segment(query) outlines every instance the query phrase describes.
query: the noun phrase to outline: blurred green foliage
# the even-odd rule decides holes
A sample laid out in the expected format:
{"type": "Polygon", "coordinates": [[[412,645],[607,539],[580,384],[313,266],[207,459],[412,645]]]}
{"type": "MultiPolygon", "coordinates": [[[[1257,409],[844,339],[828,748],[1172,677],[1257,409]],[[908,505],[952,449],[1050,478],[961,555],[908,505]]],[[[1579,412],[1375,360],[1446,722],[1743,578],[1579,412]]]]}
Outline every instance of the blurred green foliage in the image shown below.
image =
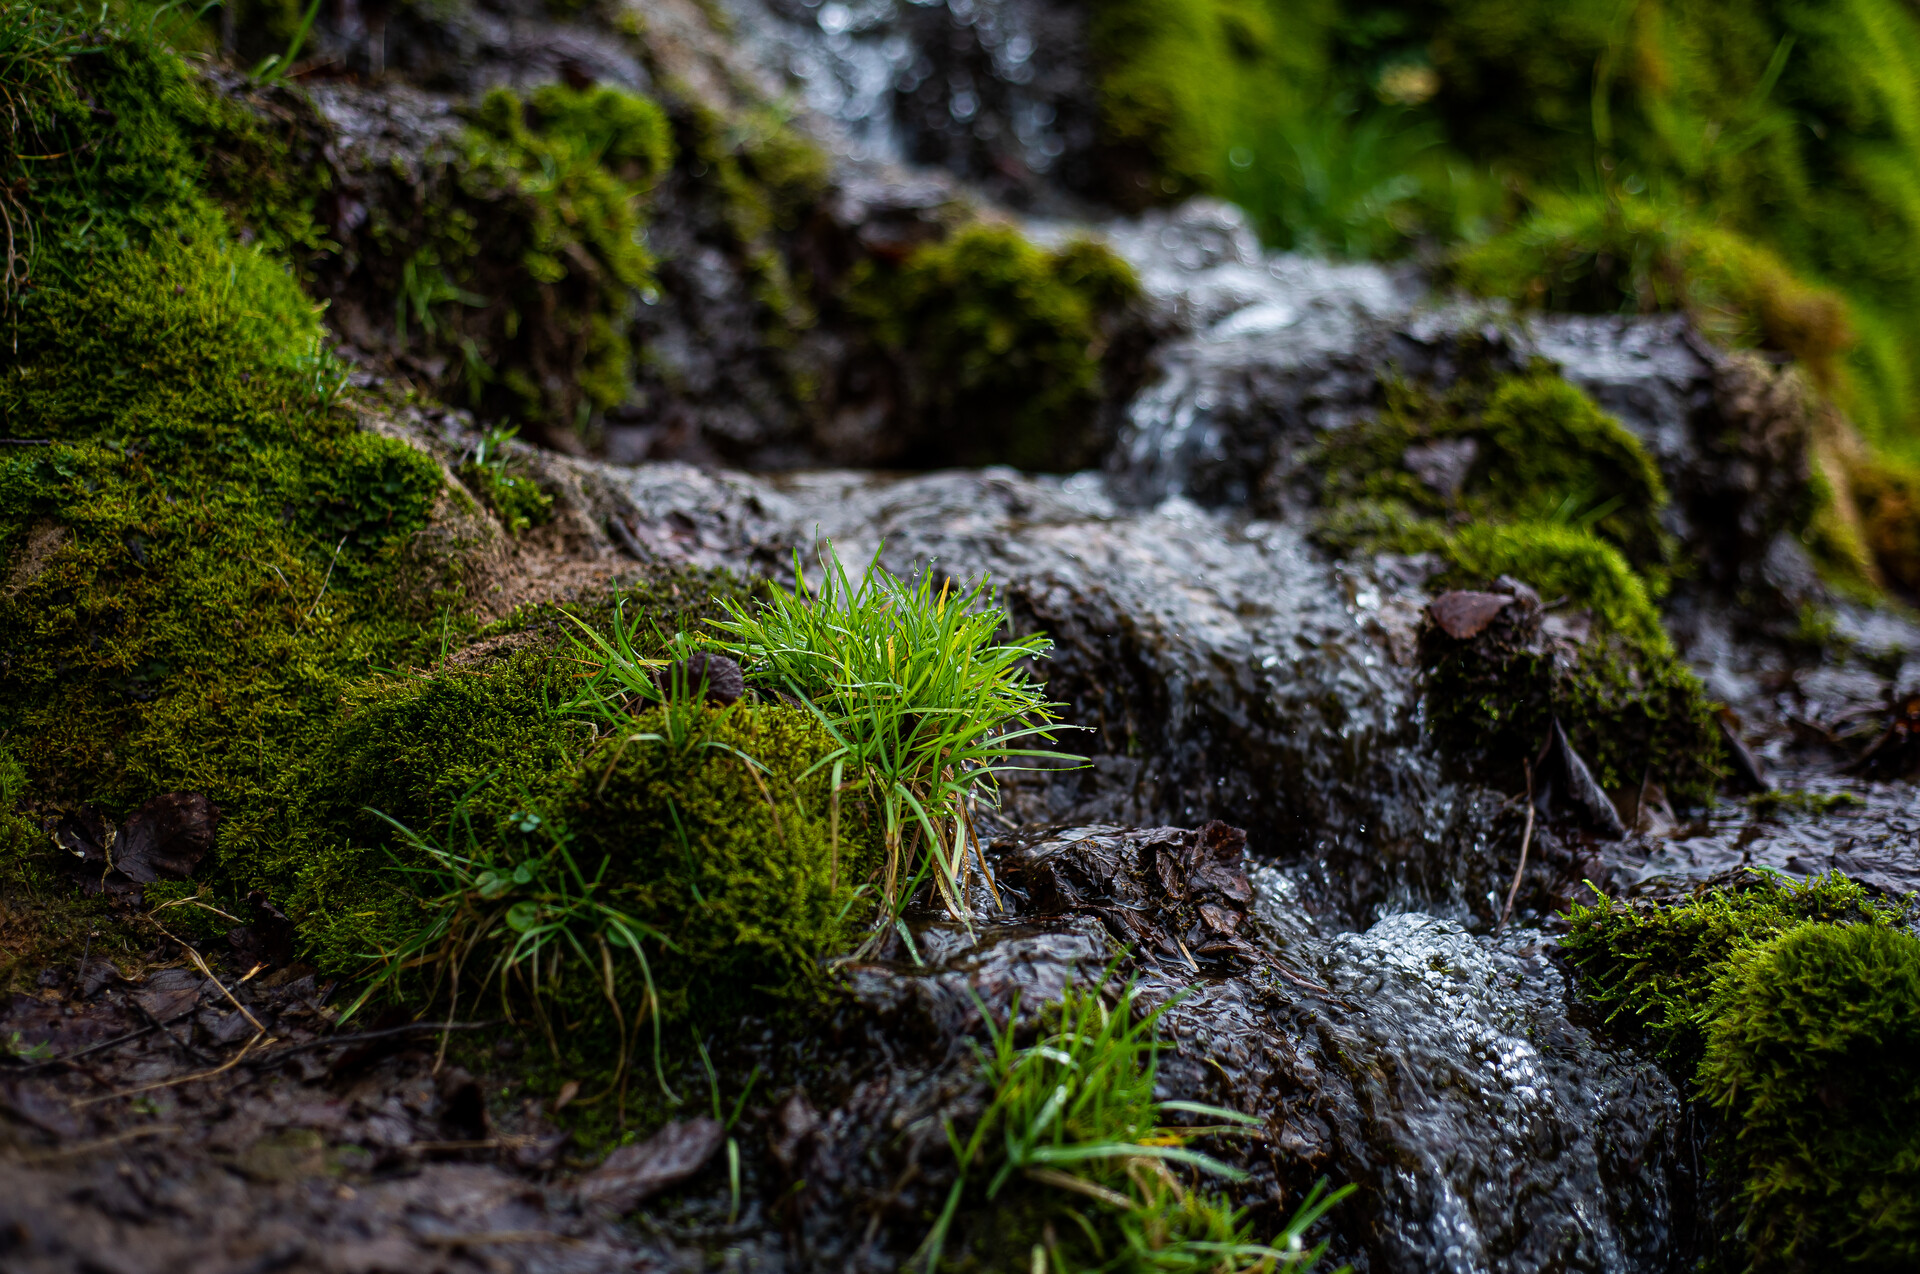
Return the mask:
{"type": "Polygon", "coordinates": [[[1594,310],[1695,308],[1726,314],[1719,335],[1830,362],[1833,392],[1877,444],[1920,453],[1920,127],[1920,13],[1902,0],[1680,4],[1665,0],[1346,0],[1123,0],[1097,7],[1092,30],[1114,195],[1135,203],[1212,190],[1243,203],[1272,243],[1367,257],[1480,243],[1513,232],[1519,240],[1469,251],[1464,281],[1533,302],[1594,310]]]}

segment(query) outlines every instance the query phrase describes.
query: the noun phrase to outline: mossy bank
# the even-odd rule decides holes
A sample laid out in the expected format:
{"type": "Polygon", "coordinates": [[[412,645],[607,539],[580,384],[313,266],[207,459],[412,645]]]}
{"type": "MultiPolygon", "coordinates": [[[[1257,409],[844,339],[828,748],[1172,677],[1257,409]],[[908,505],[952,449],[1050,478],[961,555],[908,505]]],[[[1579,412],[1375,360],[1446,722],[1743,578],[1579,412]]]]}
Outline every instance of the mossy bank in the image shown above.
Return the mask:
{"type": "Polygon", "coordinates": [[[1915,1062],[1920,1016],[1920,940],[1911,933],[1907,905],[1880,900],[1838,875],[1795,884],[1770,876],[1750,875],[1730,887],[1665,905],[1608,901],[1573,909],[1564,948],[1588,995],[1619,1025],[1646,1033],[1699,1107],[1707,1133],[1708,1207],[1723,1238],[1714,1268],[1776,1270],[1847,1266],[1880,1271],[1907,1268],[1920,1256],[1920,1220],[1913,1203],[1920,1166],[1908,1133],[1920,1095],[1915,1062]]]}

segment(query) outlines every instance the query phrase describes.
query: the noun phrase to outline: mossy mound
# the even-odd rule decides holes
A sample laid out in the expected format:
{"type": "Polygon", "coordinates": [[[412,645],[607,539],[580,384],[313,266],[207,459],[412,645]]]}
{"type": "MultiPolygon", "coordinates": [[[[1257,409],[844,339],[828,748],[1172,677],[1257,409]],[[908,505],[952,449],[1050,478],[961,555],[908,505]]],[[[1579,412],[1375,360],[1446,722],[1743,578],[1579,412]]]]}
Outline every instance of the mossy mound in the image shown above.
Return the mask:
{"type": "Polygon", "coordinates": [[[1714,719],[1714,706],[1691,671],[1674,656],[1660,633],[1657,643],[1640,641],[1600,628],[1577,644],[1545,633],[1539,606],[1523,599],[1511,604],[1482,632],[1469,640],[1454,639],[1433,625],[1423,632],[1420,651],[1427,678],[1425,698],[1430,729],[1449,761],[1480,779],[1518,791],[1524,780],[1522,765],[1541,754],[1556,719],[1604,791],[1632,796],[1647,782],[1658,784],[1677,802],[1706,803],[1726,773],[1723,744],[1714,719]]]}
{"type": "Polygon", "coordinates": [[[1920,1252],[1920,1210],[1913,1206],[1920,1167],[1909,1131],[1920,1102],[1920,940],[1905,929],[1906,908],[1877,900],[1838,874],[1796,885],[1770,875],[1754,875],[1673,905],[1610,902],[1573,908],[1563,948],[1580,974],[1583,990],[1613,1017],[1641,1028],[1714,1115],[1708,1149],[1712,1198],[1729,1239],[1719,1259],[1724,1268],[1774,1270],[1849,1267],[1879,1270],[1909,1269],[1920,1252]]]}
{"type": "Polygon", "coordinates": [[[776,705],[718,709],[674,703],[634,717],[629,744],[610,743],[577,776],[562,806],[577,858],[597,865],[603,858],[611,903],[659,933],[667,948],[653,960],[664,1016],[717,1024],[753,1010],[816,999],[825,983],[821,959],[851,949],[872,908],[865,885],[880,856],[865,805],[852,797],[832,798],[829,769],[817,763],[838,749],[810,712],[776,705]]]}
{"type": "Polygon", "coordinates": [[[1920,1265],[1920,1147],[1911,1133],[1920,1117],[1920,937],[1879,925],[1803,925],[1766,944],[1734,955],[1717,989],[1699,1081],[1701,1098],[1718,1109],[1732,1131],[1724,1152],[1725,1170],[1744,1179],[1742,1233],[1760,1269],[1790,1269],[1836,1261],[1859,1269],[1902,1270],[1920,1265]]]}
{"type": "Polygon", "coordinates": [[[354,732],[368,741],[391,729],[401,740],[369,751],[402,771],[397,782],[348,774],[309,806],[312,826],[347,825],[360,813],[369,849],[336,848],[317,861],[282,863],[299,871],[304,924],[323,968],[342,973],[382,972],[376,988],[405,999],[454,989],[450,977],[543,1031],[558,1063],[600,1073],[632,1064],[641,1025],[691,1024],[701,1035],[729,1029],[744,1016],[802,1012],[829,992],[825,958],[851,950],[873,910],[869,881],[879,852],[864,803],[833,798],[823,760],[838,748],[810,712],[781,705],[670,703],[642,712],[596,742],[581,724],[540,704],[549,669],[539,660],[520,659],[489,678],[455,677],[390,693],[354,732]],[[415,824],[348,808],[357,796],[403,800],[417,790],[415,824]]]}
{"type": "Polygon", "coordinates": [[[256,869],[258,877],[302,924],[315,962],[329,972],[360,975],[383,953],[399,949],[421,922],[417,898],[435,894],[431,880],[408,877],[405,869],[424,869],[428,863],[396,857],[396,823],[439,844],[496,843],[535,811],[552,808],[591,740],[589,727],[558,712],[570,691],[570,671],[545,650],[527,650],[489,668],[374,680],[355,687],[311,765],[311,777],[293,800],[287,837],[256,869]]]}
{"type": "Polygon", "coordinates": [[[1672,660],[1672,648],[1650,596],[1648,584],[1608,542],[1586,530],[1557,523],[1471,523],[1446,538],[1442,550],[1451,565],[1440,582],[1460,587],[1478,587],[1505,575],[1531,585],[1546,602],[1586,609],[1601,633],[1620,638],[1646,659],[1672,660]]]}
{"type": "Polygon", "coordinates": [[[316,312],[285,267],[258,246],[238,243],[225,214],[203,193],[208,136],[234,117],[179,59],[143,39],[113,32],[72,36],[66,55],[37,60],[2,177],[26,181],[38,233],[30,286],[15,296],[18,354],[0,374],[0,411],[14,436],[50,440],[0,454],[0,546],[10,578],[0,598],[0,732],[15,743],[37,813],[91,803],[114,815],[168,789],[206,792],[224,812],[212,873],[245,861],[278,837],[290,787],[345,690],[372,665],[402,662],[416,649],[435,600],[411,546],[443,490],[440,465],[401,440],[364,433],[336,398],[344,377],[325,352],[316,312]],[[88,157],[84,164],[33,159],[65,147],[88,157]]]}
{"type": "Polygon", "coordinates": [[[1731,347],[1762,347],[1794,355],[1830,388],[1835,383],[1838,357],[1854,343],[1855,335],[1845,302],[1835,292],[1804,281],[1775,252],[1728,229],[1700,221],[1695,213],[1646,198],[1544,196],[1511,230],[1458,252],[1451,264],[1455,280],[1479,294],[1505,296],[1526,306],[1594,313],[1685,311],[1707,335],[1731,347]]]}
{"type": "Polygon", "coordinates": [[[1660,525],[1668,494],[1657,467],[1637,438],[1574,386],[1540,366],[1516,375],[1470,375],[1442,394],[1398,380],[1385,381],[1380,411],[1327,437],[1313,461],[1322,474],[1322,511],[1315,538],[1338,552],[1431,553],[1444,564],[1428,584],[1433,590],[1498,588],[1503,578],[1529,586],[1548,607],[1584,615],[1589,631],[1579,640],[1548,639],[1538,602],[1515,603],[1483,634],[1463,642],[1431,629],[1422,640],[1429,722],[1453,762],[1486,780],[1517,786],[1524,761],[1539,753],[1556,718],[1606,790],[1635,791],[1648,778],[1682,801],[1705,801],[1722,775],[1722,745],[1702,685],[1675,655],[1654,601],[1674,566],[1672,538],[1660,525]]]}
{"type": "MultiPolygon", "coordinates": [[[[1658,468],[1637,437],[1578,388],[1543,366],[1523,373],[1496,377],[1469,376],[1442,393],[1392,378],[1382,383],[1382,407],[1371,417],[1335,433],[1322,444],[1316,462],[1323,474],[1323,500],[1333,517],[1344,516],[1345,533],[1330,525],[1335,540],[1361,538],[1369,518],[1388,538],[1441,540],[1416,528],[1420,520],[1442,521],[1555,522],[1570,531],[1589,531],[1624,554],[1631,566],[1661,579],[1674,554],[1659,518],[1669,498],[1658,468]],[[1356,520],[1351,508],[1359,502],[1374,509],[1356,520]]],[[[1463,548],[1463,559],[1523,551],[1517,542],[1463,548]]],[[[1585,573],[1596,578],[1606,571],[1597,565],[1585,573]]],[[[1463,560],[1463,570],[1485,569],[1463,560]]]]}
{"type": "Polygon", "coordinates": [[[1092,462],[1100,442],[1097,414],[1105,395],[1103,361],[1122,313],[1139,292],[1131,269],[1110,250],[1090,240],[1075,240],[1051,251],[1036,247],[1010,226],[977,223],[913,252],[898,268],[870,261],[857,268],[848,284],[847,305],[871,326],[874,338],[898,367],[900,426],[907,435],[905,462],[912,464],[1010,463],[1026,469],[1067,470],[1092,462]]]}

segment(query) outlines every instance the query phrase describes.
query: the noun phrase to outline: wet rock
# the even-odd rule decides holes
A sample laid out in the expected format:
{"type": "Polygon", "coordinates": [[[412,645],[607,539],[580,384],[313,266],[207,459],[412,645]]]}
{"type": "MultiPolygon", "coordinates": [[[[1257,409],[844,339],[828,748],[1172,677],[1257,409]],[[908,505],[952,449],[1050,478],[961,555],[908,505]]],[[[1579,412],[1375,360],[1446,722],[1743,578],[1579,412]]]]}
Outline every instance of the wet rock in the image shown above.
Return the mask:
{"type": "Polygon", "coordinates": [[[738,663],[726,656],[702,652],[698,652],[655,671],[653,680],[663,695],[701,694],[707,702],[722,706],[737,702],[745,692],[744,675],[738,663]]]}
{"type": "Polygon", "coordinates": [[[1238,936],[1253,892],[1245,870],[1246,833],[1215,819],[1194,832],[1170,827],[1137,831],[1108,827],[1078,828],[1003,847],[1000,859],[1004,883],[1024,892],[1030,904],[1047,914],[1085,913],[1099,918],[1117,943],[1199,969],[1201,961],[1230,968],[1257,958],[1254,949],[1238,936]]]}
{"type": "Polygon", "coordinates": [[[1100,146],[1084,7],[1061,0],[965,0],[847,6],[835,11],[793,0],[770,0],[766,7],[776,21],[809,107],[833,123],[849,158],[932,165],[969,181],[997,200],[1025,206],[1058,204],[1061,192],[1110,191],[1139,200],[1131,179],[1100,146]]]}

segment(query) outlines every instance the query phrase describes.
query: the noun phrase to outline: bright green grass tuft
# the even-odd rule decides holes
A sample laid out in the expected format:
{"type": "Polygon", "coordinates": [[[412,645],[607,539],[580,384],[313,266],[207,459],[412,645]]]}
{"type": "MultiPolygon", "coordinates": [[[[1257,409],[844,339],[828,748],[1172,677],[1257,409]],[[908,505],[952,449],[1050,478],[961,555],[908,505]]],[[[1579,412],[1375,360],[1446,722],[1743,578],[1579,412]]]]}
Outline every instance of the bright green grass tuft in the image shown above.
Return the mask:
{"type": "Polygon", "coordinates": [[[992,1040],[979,1056],[982,1080],[991,1088],[991,1103],[965,1138],[950,1124],[947,1133],[961,1170],[936,1225],[911,1264],[933,1272],[947,1257],[955,1268],[1029,1268],[1053,1271],[1222,1271],[1302,1274],[1316,1263],[1324,1248],[1305,1248],[1300,1238],[1353,1187],[1323,1196],[1318,1185],[1271,1244],[1253,1242],[1251,1227],[1224,1198],[1188,1187],[1181,1177],[1198,1173],[1230,1183],[1245,1175],[1188,1144],[1202,1135],[1240,1135],[1261,1122],[1236,1112],[1191,1103],[1155,1101],[1157,1024],[1167,1006],[1141,1013],[1129,987],[1111,1007],[1097,990],[1069,990],[1060,1003],[1046,1008],[1041,1039],[1023,1048],[985,1012],[992,1040]],[[1168,1125],[1169,1113],[1203,1117],[1206,1124],[1168,1125]]]}
{"type": "Polygon", "coordinates": [[[803,699],[840,746],[831,759],[836,791],[847,781],[869,798],[882,816],[888,854],[879,897],[892,911],[929,875],[951,911],[962,915],[968,848],[976,844],[970,813],[974,801],[996,799],[998,777],[1028,758],[1055,754],[1018,746],[1028,740],[1052,741],[1056,707],[1026,665],[1044,656],[1052,644],[1039,634],[1002,641],[1007,615],[991,602],[986,579],[960,589],[924,570],[916,583],[894,577],[874,558],[856,585],[829,546],[822,556],[823,574],[810,590],[795,559],[798,590],[774,589],[770,601],[751,607],[730,602],[715,645],[741,659],[753,683],[803,699]]]}

